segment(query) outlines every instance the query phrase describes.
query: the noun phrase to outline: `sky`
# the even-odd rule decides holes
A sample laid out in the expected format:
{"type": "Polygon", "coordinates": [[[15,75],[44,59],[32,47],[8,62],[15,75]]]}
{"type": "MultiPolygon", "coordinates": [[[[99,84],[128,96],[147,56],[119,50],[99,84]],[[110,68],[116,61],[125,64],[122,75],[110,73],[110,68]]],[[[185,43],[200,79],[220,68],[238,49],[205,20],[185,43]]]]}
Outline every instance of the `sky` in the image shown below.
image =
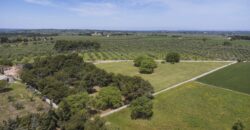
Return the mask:
{"type": "Polygon", "coordinates": [[[250,0],[0,0],[0,28],[11,28],[34,29],[94,29],[117,30],[212,30],[229,31],[233,30],[250,31],[250,0]]]}

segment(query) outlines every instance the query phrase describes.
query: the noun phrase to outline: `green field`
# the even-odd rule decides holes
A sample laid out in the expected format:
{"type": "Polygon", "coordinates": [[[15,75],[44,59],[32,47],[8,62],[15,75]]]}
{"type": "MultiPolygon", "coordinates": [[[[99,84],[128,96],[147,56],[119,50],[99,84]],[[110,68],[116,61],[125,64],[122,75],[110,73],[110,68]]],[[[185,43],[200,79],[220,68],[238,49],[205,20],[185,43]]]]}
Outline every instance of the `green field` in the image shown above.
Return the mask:
{"type": "Polygon", "coordinates": [[[192,78],[208,71],[224,65],[229,63],[220,63],[196,62],[184,62],[176,64],[158,64],[158,68],[156,68],[154,73],[152,74],[140,74],[138,68],[133,66],[133,62],[122,62],[118,63],[111,63],[97,64],[97,67],[101,68],[108,71],[109,72],[118,73],[130,76],[139,76],[147,80],[152,84],[156,91],[163,90],[161,89],[167,88],[178,83],[192,78]]]}
{"type": "Polygon", "coordinates": [[[230,130],[232,126],[237,120],[241,120],[245,126],[246,130],[250,129],[250,96],[213,87],[195,82],[191,82],[156,96],[154,100],[154,110],[153,108],[154,114],[151,120],[130,120],[130,110],[126,109],[119,112],[106,117],[110,130],[117,130],[119,127],[119,130],[230,130]]]}
{"type": "Polygon", "coordinates": [[[29,113],[33,113],[40,112],[48,111],[49,107],[49,105],[42,101],[41,100],[39,97],[32,95],[32,93],[27,91],[24,85],[20,83],[12,83],[10,87],[10,91],[4,92],[0,92],[0,114],[1,112],[0,118],[0,122],[2,122],[2,121],[10,118],[14,118],[17,116],[21,116],[25,115],[29,113]],[[15,104],[18,103],[22,104],[24,108],[19,110],[16,109],[13,104],[15,104]],[[13,100],[14,101],[11,101],[7,98],[12,96],[13,100]],[[31,98],[33,98],[33,101],[31,101],[31,98]],[[43,110],[41,109],[40,108],[43,108],[43,110]],[[39,107],[40,110],[38,110],[39,107]]]}
{"type": "Polygon", "coordinates": [[[130,36],[112,36],[108,38],[104,36],[80,36],[65,35],[61,36],[57,36],[53,37],[55,41],[41,41],[37,42],[33,41],[29,41],[27,44],[22,43],[18,43],[4,44],[0,45],[0,58],[9,58],[13,60],[17,63],[25,62],[28,60],[32,60],[34,57],[48,55],[54,55],[59,54],[53,48],[56,40],[90,40],[99,42],[101,46],[100,50],[96,51],[82,51],[78,53],[86,60],[112,60],[133,59],[138,56],[143,55],[147,55],[155,59],[163,59],[168,52],[177,52],[181,54],[181,58],[187,60],[191,59],[196,60],[223,60],[250,59],[250,42],[245,40],[238,40],[230,41],[226,39],[227,38],[222,36],[192,35],[183,35],[179,37],[167,36],[150,36],[146,35],[130,36]],[[226,41],[230,42],[233,44],[229,46],[225,46],[222,44],[226,41]],[[203,39],[207,39],[204,41],[203,39]]]}
{"type": "Polygon", "coordinates": [[[223,69],[211,74],[206,76],[199,79],[197,80],[204,83],[209,84],[216,86],[221,87],[228,89],[235,90],[241,92],[250,94],[250,64],[249,62],[247,63],[239,63],[235,64],[223,69]]]}

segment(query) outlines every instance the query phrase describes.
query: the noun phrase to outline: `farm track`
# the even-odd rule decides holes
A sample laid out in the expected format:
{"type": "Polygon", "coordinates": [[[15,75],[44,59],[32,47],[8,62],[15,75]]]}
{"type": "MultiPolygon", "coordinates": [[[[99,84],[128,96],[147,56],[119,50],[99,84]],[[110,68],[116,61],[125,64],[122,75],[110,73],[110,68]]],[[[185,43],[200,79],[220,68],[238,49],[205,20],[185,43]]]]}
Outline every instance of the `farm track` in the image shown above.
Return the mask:
{"type": "MultiPolygon", "coordinates": [[[[91,62],[95,64],[111,63],[128,62],[132,62],[134,60],[97,60],[95,61],[88,61],[86,62],[91,62]]],[[[213,60],[182,60],[179,62],[218,62],[216,63],[221,62],[226,62],[230,63],[231,62],[236,62],[234,61],[221,61],[217,60],[219,61],[213,60]]],[[[161,62],[165,60],[163,60],[154,60],[157,62],[161,62]]]]}
{"type": "MultiPolygon", "coordinates": [[[[197,79],[205,76],[219,70],[234,64],[238,62],[235,61],[199,61],[202,62],[228,62],[229,64],[219,67],[207,72],[193,78],[182,82],[167,88],[154,93],[153,95],[155,96],[167,91],[168,91],[179,86],[189,82],[193,81],[197,79]]],[[[121,107],[108,112],[104,113],[101,114],[100,117],[104,117],[112,114],[122,110],[128,107],[129,105],[130,104],[126,105],[125,105],[121,107]]],[[[101,63],[114,63],[110,61],[108,62],[103,62],[101,63]]],[[[120,62],[128,62],[123,60],[121,61],[120,62]]],[[[192,62],[190,61],[185,61],[188,62],[192,62]]],[[[99,62],[97,63],[100,64],[101,62],[99,62]]],[[[115,62],[119,62],[120,61],[117,61],[115,62]]],[[[186,62],[184,61],[183,61],[181,62],[186,62]]],[[[196,61],[194,62],[199,62],[197,61],[196,61]]]]}

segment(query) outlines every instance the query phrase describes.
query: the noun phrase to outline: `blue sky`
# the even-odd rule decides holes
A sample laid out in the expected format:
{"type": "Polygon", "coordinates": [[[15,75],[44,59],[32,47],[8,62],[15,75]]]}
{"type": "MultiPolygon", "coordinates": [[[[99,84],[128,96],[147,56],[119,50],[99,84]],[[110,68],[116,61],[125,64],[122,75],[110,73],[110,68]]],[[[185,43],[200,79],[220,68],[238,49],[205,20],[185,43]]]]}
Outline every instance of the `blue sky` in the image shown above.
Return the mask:
{"type": "Polygon", "coordinates": [[[126,30],[250,30],[250,0],[0,0],[0,28],[59,28],[68,29],[103,29],[126,30]]]}

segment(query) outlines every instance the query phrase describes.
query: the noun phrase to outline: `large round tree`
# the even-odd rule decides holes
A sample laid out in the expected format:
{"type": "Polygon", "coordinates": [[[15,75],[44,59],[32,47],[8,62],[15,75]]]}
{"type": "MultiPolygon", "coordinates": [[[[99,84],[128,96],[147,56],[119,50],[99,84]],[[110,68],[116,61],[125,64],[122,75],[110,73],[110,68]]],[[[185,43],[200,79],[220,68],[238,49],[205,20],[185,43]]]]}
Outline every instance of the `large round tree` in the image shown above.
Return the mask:
{"type": "Polygon", "coordinates": [[[175,52],[170,52],[172,53],[168,53],[165,59],[166,61],[167,62],[172,63],[172,64],[180,62],[180,54],[179,54],[175,52]]]}

